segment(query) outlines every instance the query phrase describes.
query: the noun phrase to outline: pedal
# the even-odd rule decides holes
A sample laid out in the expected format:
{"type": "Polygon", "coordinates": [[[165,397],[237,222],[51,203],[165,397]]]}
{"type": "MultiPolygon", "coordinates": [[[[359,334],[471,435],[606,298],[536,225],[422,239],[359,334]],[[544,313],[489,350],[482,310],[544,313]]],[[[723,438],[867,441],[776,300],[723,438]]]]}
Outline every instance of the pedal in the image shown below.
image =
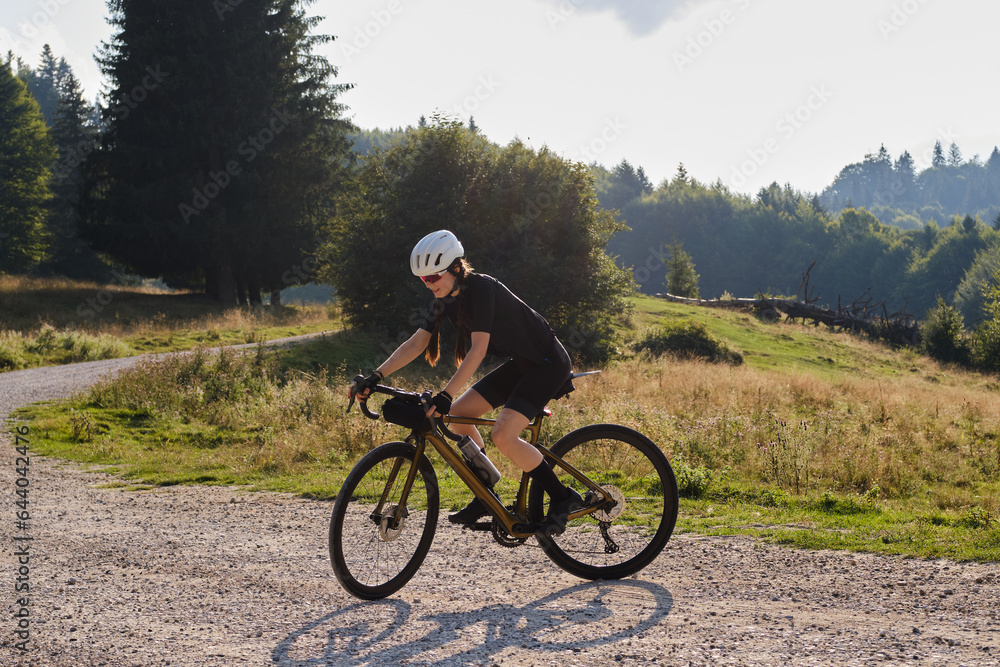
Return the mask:
{"type": "Polygon", "coordinates": [[[474,531],[492,531],[492,516],[489,522],[479,521],[471,524],[467,524],[463,525],[463,528],[474,531]]]}

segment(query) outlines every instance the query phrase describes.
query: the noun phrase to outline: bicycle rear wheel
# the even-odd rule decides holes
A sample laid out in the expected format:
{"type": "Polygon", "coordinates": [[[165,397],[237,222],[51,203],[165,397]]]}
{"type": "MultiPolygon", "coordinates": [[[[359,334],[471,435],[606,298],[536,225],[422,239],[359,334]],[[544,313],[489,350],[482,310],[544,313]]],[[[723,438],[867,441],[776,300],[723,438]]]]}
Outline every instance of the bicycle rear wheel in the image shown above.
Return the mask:
{"type": "Polygon", "coordinates": [[[347,476],[335,502],[329,530],[329,548],[332,566],[339,582],[352,595],[367,600],[384,598],[400,589],[415,573],[429,550],[435,532],[439,507],[439,497],[436,475],[430,462],[425,456],[421,456],[414,481],[407,498],[400,520],[395,522],[396,511],[401,503],[401,494],[416,454],[415,446],[402,442],[392,442],[377,447],[364,456],[347,476]]]}
{"type": "MultiPolygon", "coordinates": [[[[538,536],[538,541],[546,555],[563,570],[585,579],[618,579],[637,572],[653,561],[665,546],[673,531],[678,513],[678,493],[675,475],[664,454],[649,438],[630,428],[611,424],[598,424],[579,429],[564,436],[550,450],[611,494],[617,502],[613,508],[602,510],[570,520],[564,533],[554,538],[538,536]]],[[[538,484],[532,484],[529,494],[529,515],[532,522],[540,522],[546,514],[547,498],[538,484]]],[[[557,468],[560,479],[587,499],[588,488],[557,468]]]]}

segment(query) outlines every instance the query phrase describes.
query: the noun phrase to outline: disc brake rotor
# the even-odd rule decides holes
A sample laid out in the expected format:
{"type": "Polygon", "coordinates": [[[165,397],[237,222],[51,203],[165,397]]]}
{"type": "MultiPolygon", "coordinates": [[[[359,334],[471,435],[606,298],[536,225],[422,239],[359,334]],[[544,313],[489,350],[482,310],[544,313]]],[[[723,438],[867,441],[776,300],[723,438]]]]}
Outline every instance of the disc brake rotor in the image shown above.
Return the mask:
{"type": "Polygon", "coordinates": [[[405,525],[408,512],[404,506],[398,524],[393,525],[398,505],[393,505],[384,511],[378,525],[378,531],[379,535],[383,541],[388,542],[395,540],[401,533],[405,525]]]}
{"type": "Polygon", "coordinates": [[[624,511],[625,505],[625,498],[624,494],[617,486],[611,485],[601,485],[602,490],[609,495],[615,503],[612,507],[595,511],[592,516],[600,522],[612,522],[624,511]]]}

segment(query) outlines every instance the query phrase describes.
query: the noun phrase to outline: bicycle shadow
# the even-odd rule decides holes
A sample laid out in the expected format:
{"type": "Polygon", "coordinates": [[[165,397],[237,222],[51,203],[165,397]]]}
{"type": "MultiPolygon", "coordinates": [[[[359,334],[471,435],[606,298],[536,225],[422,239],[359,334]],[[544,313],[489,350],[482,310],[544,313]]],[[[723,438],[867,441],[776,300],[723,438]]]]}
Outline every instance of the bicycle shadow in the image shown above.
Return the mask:
{"type": "Polygon", "coordinates": [[[555,652],[578,651],[616,643],[653,628],[670,613],[674,603],[670,592],[658,584],[635,580],[586,582],[546,596],[522,606],[511,604],[490,604],[469,611],[435,613],[413,617],[414,605],[402,600],[360,602],[330,613],[289,634],[272,652],[272,663],[284,667],[310,667],[322,665],[345,665],[400,664],[428,666],[474,662],[488,659],[510,648],[555,652]]]}

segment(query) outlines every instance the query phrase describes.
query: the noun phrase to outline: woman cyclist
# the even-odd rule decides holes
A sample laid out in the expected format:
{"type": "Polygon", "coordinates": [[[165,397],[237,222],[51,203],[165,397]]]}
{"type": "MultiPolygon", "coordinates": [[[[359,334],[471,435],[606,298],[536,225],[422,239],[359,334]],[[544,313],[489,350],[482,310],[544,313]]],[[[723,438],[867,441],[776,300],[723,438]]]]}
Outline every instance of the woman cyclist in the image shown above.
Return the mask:
{"type": "MultiPolygon", "coordinates": [[[[412,336],[402,344],[377,369],[353,388],[365,397],[377,383],[423,354],[432,366],[439,360],[439,329],[446,319],[458,328],[455,356],[458,368],[446,386],[433,398],[428,416],[448,415],[477,418],[503,405],[492,431],[492,438],[498,449],[545,490],[550,498],[550,509],[540,532],[551,536],[564,532],[569,513],[584,503],[577,492],[563,485],[537,449],[519,436],[549,401],[572,391],[572,366],[569,356],[545,319],[494,278],[474,272],[456,235],[441,229],[422,238],[411,251],[410,264],[413,274],[421,279],[434,297],[424,322],[412,336]],[[511,358],[479,381],[456,400],[452,399],[472,378],[488,353],[511,358]],[[471,346],[466,351],[466,337],[471,337],[471,346]]],[[[470,524],[489,514],[488,507],[476,497],[467,507],[448,517],[452,523],[470,524]]],[[[483,437],[474,425],[453,424],[452,431],[469,436],[484,450],[483,437]]]]}

